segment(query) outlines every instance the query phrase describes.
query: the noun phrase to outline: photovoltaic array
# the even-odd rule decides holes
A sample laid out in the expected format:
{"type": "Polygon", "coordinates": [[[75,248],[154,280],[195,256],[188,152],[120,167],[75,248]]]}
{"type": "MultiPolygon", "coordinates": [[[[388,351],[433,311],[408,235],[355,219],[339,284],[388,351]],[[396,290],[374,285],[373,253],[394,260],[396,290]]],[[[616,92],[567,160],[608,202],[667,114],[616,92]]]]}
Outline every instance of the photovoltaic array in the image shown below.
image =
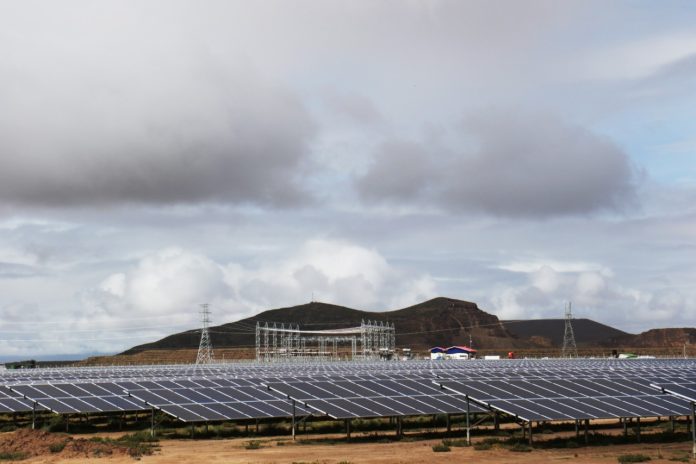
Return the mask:
{"type": "Polygon", "coordinates": [[[524,421],[538,421],[679,416],[689,415],[692,401],[696,400],[696,361],[688,359],[642,359],[636,360],[577,359],[573,360],[549,360],[354,362],[291,364],[270,363],[266,364],[234,363],[199,366],[155,366],[10,370],[0,371],[0,412],[25,412],[44,409],[60,414],[125,412],[157,409],[184,422],[212,422],[216,421],[283,418],[310,415],[341,419],[497,412],[524,421]]]}

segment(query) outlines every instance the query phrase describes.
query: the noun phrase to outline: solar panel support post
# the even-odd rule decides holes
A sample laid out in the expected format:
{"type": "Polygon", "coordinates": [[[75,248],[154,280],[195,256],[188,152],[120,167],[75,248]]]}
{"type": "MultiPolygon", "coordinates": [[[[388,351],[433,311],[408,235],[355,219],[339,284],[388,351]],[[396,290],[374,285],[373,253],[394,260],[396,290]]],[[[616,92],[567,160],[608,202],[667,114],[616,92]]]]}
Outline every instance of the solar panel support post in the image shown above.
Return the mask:
{"type": "Polygon", "coordinates": [[[670,416],[669,418],[670,424],[670,432],[673,433],[674,433],[675,429],[675,420],[674,416],[670,416]]]}
{"type": "Polygon", "coordinates": [[[154,437],[155,435],[155,407],[151,408],[151,428],[150,433],[151,431],[151,437],[154,437]]]}
{"type": "Polygon", "coordinates": [[[589,419],[585,419],[584,428],[584,438],[585,444],[588,444],[589,442],[589,419]]]}
{"type": "Polygon", "coordinates": [[[691,401],[691,421],[692,443],[692,453],[693,457],[696,457],[696,403],[691,401]]]}
{"type": "Polygon", "coordinates": [[[532,446],[533,446],[533,442],[532,421],[529,421],[528,423],[529,435],[529,445],[532,446]]]}
{"type": "Polygon", "coordinates": [[[346,435],[347,439],[350,439],[351,437],[351,419],[345,419],[345,423],[346,435]]]}
{"type": "Polygon", "coordinates": [[[33,431],[36,427],[36,402],[33,403],[32,412],[32,429],[33,431]]]}
{"type": "Polygon", "coordinates": [[[636,436],[637,442],[640,442],[641,440],[641,428],[640,417],[636,418],[636,436]]]}
{"type": "Polygon", "coordinates": [[[292,403],[292,430],[291,430],[293,442],[296,438],[296,402],[293,398],[292,403]]]}
{"type": "Polygon", "coordinates": [[[493,416],[494,425],[494,429],[497,433],[500,429],[500,424],[499,415],[498,411],[494,411],[493,416]]]}
{"type": "Polygon", "coordinates": [[[396,425],[397,423],[396,430],[397,438],[401,438],[403,435],[403,425],[402,418],[401,416],[397,416],[396,419],[396,425]]]}
{"type": "Polygon", "coordinates": [[[470,396],[466,395],[466,439],[467,445],[471,445],[470,430],[470,406],[469,397],[470,396]]]}
{"type": "Polygon", "coordinates": [[[627,438],[628,434],[628,427],[627,418],[622,418],[624,419],[621,419],[623,423],[623,432],[624,438],[627,438]]]}
{"type": "Polygon", "coordinates": [[[579,441],[579,421],[577,418],[575,421],[575,433],[576,441],[579,441]]]}
{"type": "Polygon", "coordinates": [[[450,413],[446,414],[446,430],[448,434],[451,432],[451,428],[450,413]]]}

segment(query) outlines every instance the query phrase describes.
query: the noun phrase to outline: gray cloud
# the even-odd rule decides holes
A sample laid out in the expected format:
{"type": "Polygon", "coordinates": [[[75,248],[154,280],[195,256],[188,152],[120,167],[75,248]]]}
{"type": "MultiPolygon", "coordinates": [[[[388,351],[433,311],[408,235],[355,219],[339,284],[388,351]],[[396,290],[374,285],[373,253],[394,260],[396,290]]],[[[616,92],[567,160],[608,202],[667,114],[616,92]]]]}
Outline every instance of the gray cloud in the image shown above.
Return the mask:
{"type": "Polygon", "coordinates": [[[591,213],[602,210],[622,210],[635,199],[636,173],[625,153],[609,140],[582,128],[563,124],[553,117],[534,114],[493,112],[468,119],[464,127],[464,148],[450,150],[436,144],[396,143],[384,145],[367,173],[357,180],[357,188],[364,199],[401,203],[412,200],[430,206],[435,206],[452,211],[476,211],[511,217],[542,217],[591,213]]]}
{"type": "MultiPolygon", "coordinates": [[[[223,60],[216,56],[211,43],[201,44],[185,33],[180,37],[164,33],[165,42],[143,29],[116,31],[112,29],[94,30],[88,24],[77,24],[74,32],[61,26],[58,40],[50,34],[58,25],[43,18],[44,31],[35,31],[30,41],[18,34],[7,36],[0,46],[0,54],[4,57],[0,75],[0,100],[3,104],[0,120],[0,201],[11,204],[49,206],[102,205],[125,203],[170,204],[213,201],[281,206],[293,205],[309,199],[300,179],[315,126],[304,104],[294,92],[265,79],[246,58],[234,54],[223,60]],[[82,44],[81,32],[90,34],[91,41],[82,44]],[[79,48],[71,40],[80,40],[79,48]]],[[[104,26],[107,22],[102,17],[96,21],[104,26]]]]}

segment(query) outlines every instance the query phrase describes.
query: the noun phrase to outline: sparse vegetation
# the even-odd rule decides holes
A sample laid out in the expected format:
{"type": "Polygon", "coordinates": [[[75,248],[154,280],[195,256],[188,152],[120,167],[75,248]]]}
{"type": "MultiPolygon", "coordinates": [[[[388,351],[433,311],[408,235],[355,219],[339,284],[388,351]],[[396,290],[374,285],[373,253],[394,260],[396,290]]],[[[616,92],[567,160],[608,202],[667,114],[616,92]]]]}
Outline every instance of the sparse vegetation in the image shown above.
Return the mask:
{"type": "Polygon", "coordinates": [[[52,453],[58,453],[62,451],[65,447],[67,443],[67,440],[60,442],[51,444],[49,447],[49,451],[52,453]]]}
{"type": "Polygon", "coordinates": [[[451,448],[445,444],[444,443],[440,443],[440,444],[433,445],[432,448],[433,452],[450,452],[451,450],[451,448]]]}
{"type": "Polygon", "coordinates": [[[509,448],[511,450],[509,451],[518,452],[531,452],[533,448],[527,444],[521,442],[517,442],[509,448]]]}
{"type": "Polygon", "coordinates": [[[261,442],[258,440],[251,440],[244,445],[244,448],[248,450],[253,450],[260,449],[261,447],[261,442]]]}
{"type": "Polygon", "coordinates": [[[493,445],[491,443],[483,442],[478,442],[480,443],[476,443],[473,445],[473,449],[479,451],[483,451],[492,449],[493,445]]]}
{"type": "Polygon", "coordinates": [[[631,463],[637,463],[650,461],[651,457],[647,455],[641,454],[627,454],[623,455],[619,455],[617,459],[620,464],[631,463]]]}
{"type": "Polygon", "coordinates": [[[16,451],[17,452],[0,452],[0,460],[12,461],[23,460],[28,458],[28,453],[24,452],[20,452],[16,451]]]}

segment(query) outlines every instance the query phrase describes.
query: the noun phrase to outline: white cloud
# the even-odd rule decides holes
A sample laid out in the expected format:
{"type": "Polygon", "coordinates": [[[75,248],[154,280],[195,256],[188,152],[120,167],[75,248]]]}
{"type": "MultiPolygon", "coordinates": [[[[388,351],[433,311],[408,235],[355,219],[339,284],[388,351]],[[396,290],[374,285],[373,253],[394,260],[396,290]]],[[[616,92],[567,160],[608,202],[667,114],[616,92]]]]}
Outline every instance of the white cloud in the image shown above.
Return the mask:
{"type": "Polygon", "coordinates": [[[589,270],[587,265],[571,265],[567,263],[558,269],[548,263],[537,269],[525,266],[511,266],[517,273],[522,268],[529,269],[526,273],[527,281],[520,285],[512,285],[503,289],[500,293],[491,299],[492,311],[502,318],[562,318],[565,303],[572,300],[575,318],[588,318],[614,325],[625,330],[643,331],[646,327],[673,327],[683,325],[680,321],[693,320],[696,315],[696,305],[693,298],[689,298],[684,292],[672,289],[651,288],[641,289],[622,284],[611,269],[598,265],[593,267],[600,270],[589,270]]]}
{"type": "Polygon", "coordinates": [[[578,76],[593,79],[635,79],[644,78],[656,72],[663,67],[676,62],[696,53],[696,36],[687,34],[669,34],[639,39],[626,42],[610,47],[592,50],[584,59],[579,60],[576,72],[578,76]]]}
{"type": "MultiPolygon", "coordinates": [[[[411,305],[437,295],[435,282],[429,275],[398,268],[392,265],[377,251],[344,241],[318,239],[307,241],[294,253],[250,265],[217,262],[202,254],[180,248],[166,248],[147,255],[130,268],[111,274],[94,288],[80,293],[82,307],[73,314],[73,329],[87,330],[101,328],[107,333],[112,328],[121,340],[90,341],[87,345],[105,350],[124,349],[131,345],[151,341],[174,332],[198,327],[198,304],[205,302],[211,303],[214,323],[231,322],[263,310],[306,303],[314,296],[316,300],[369,310],[395,309],[411,305]],[[119,329],[140,326],[140,330],[123,333],[119,329]],[[127,335],[144,337],[131,343],[127,335]],[[171,324],[177,324],[178,330],[172,329],[171,324]]],[[[81,342],[74,337],[62,335],[68,346],[79,347],[81,342]]],[[[47,350],[56,343],[52,340],[41,347],[47,350]]]]}
{"type": "Polygon", "coordinates": [[[519,273],[525,273],[536,272],[546,268],[552,269],[557,272],[576,272],[599,271],[603,273],[611,273],[611,270],[597,263],[578,261],[565,261],[549,259],[533,259],[529,260],[518,260],[500,264],[496,266],[499,269],[519,273]]]}
{"type": "Polygon", "coordinates": [[[258,309],[307,302],[313,296],[317,300],[365,309],[392,309],[395,304],[412,304],[418,302],[420,296],[435,297],[434,282],[429,276],[409,272],[395,268],[377,251],[343,241],[327,240],[308,240],[297,252],[279,261],[265,262],[253,268],[245,268],[235,264],[227,266],[227,281],[233,288],[240,302],[248,307],[258,309]]]}

